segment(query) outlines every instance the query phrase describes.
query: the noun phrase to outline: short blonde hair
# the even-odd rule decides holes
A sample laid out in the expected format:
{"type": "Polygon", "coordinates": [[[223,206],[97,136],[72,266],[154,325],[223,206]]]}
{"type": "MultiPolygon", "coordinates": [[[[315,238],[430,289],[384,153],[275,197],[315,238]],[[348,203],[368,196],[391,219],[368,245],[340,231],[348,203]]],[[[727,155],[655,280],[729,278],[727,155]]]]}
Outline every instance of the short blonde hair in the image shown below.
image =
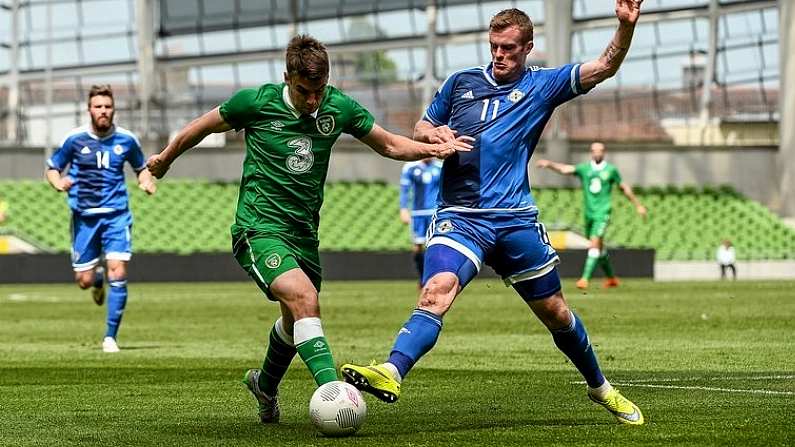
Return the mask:
{"type": "Polygon", "coordinates": [[[523,39],[525,43],[533,40],[533,25],[528,15],[524,12],[515,8],[502,10],[491,19],[489,27],[489,31],[493,31],[497,32],[502,31],[507,28],[513,26],[517,27],[520,31],[523,39]]]}

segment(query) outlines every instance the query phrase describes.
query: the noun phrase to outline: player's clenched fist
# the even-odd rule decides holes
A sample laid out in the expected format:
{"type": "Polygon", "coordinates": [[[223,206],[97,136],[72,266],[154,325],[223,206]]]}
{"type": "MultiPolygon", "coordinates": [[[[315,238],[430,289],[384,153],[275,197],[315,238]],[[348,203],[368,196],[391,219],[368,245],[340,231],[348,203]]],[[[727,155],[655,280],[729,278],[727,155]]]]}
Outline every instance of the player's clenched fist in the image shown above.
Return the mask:
{"type": "Polygon", "coordinates": [[[170,167],[168,163],[161,157],[161,153],[150,156],[147,162],[147,168],[151,174],[155,177],[159,179],[163,177],[166,173],[170,167]]]}

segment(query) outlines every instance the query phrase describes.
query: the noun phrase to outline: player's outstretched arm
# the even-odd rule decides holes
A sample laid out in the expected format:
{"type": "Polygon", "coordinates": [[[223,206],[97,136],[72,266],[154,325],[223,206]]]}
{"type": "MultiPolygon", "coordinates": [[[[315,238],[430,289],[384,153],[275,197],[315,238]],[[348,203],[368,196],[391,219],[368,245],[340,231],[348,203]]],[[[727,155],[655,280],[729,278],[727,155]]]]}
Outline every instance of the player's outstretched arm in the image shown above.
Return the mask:
{"type": "Polygon", "coordinates": [[[536,163],[536,167],[549,169],[561,174],[566,175],[571,175],[575,173],[575,166],[573,165],[563,163],[559,163],[544,159],[539,159],[536,163]]]}
{"type": "Polygon", "coordinates": [[[616,15],[619,21],[619,25],[612,40],[598,59],[584,63],[580,66],[580,81],[583,89],[588,90],[605,80],[615,75],[628,52],[636,24],[640,14],[640,7],[643,0],[616,0],[616,15]]]}
{"type": "Polygon", "coordinates": [[[475,139],[467,136],[462,136],[447,142],[436,144],[423,143],[387,131],[375,123],[372,130],[360,140],[364,143],[383,156],[391,159],[409,161],[432,157],[444,159],[459,151],[469,151],[473,148],[470,143],[475,139]]]}
{"type": "Polygon", "coordinates": [[[184,152],[201,142],[205,137],[211,133],[218,133],[227,131],[232,129],[232,126],[225,122],[221,115],[218,107],[195,119],[178,132],[176,136],[166,147],[163,151],[150,157],[147,162],[147,169],[155,178],[162,178],[168,170],[171,164],[178,157],[184,152]]]}
{"type": "Polygon", "coordinates": [[[645,218],[647,215],[647,210],[636,197],[630,185],[626,183],[622,182],[619,186],[624,194],[630,201],[634,205],[637,212],[641,217],[645,218]]]}

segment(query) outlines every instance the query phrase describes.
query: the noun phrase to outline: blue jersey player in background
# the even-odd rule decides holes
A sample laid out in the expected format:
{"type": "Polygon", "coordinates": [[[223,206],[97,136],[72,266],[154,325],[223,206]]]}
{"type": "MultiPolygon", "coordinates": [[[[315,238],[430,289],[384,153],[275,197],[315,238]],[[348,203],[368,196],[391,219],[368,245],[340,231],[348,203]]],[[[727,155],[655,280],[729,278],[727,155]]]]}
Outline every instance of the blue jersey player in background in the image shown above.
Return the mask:
{"type": "Polygon", "coordinates": [[[441,170],[441,163],[432,158],[428,158],[418,161],[406,163],[402,170],[400,181],[400,218],[402,222],[409,225],[411,237],[413,245],[412,250],[415,265],[421,281],[423,274],[424,249],[427,231],[436,208],[441,170]]]}
{"type": "Polygon", "coordinates": [[[582,320],[571,312],[563,296],[557,268],[558,256],[550,244],[531,193],[528,168],[530,159],[546,123],[557,106],[584,93],[616,73],[628,50],[639,14],[641,1],[616,0],[616,9],[619,25],[614,37],[602,55],[594,61],[549,69],[525,66],[527,56],[533,48],[532,23],[524,12],[514,9],[501,11],[490,22],[489,39],[492,61],[486,66],[463,70],[452,74],[443,84],[423,117],[415,127],[415,139],[427,142],[449,141],[459,134],[475,137],[472,152],[454,154],[444,161],[439,204],[426,250],[422,292],[415,310],[399,332],[386,363],[370,366],[342,365],[342,373],[347,381],[387,402],[395,402],[399,396],[401,383],[415,363],[434,346],[441,330],[443,317],[457,296],[476,275],[484,263],[492,267],[508,285],[513,287],[550,332],[556,345],[574,364],[587,382],[587,397],[605,408],[623,424],[641,425],[644,420],[639,408],[611,386],[602,373],[582,320]]]}
{"type": "Polygon", "coordinates": [[[77,284],[83,289],[92,288],[92,297],[97,305],[102,305],[105,299],[104,274],[101,259],[104,253],[110,290],[108,299],[107,326],[102,346],[104,352],[118,352],[117,335],[127,299],[127,263],[131,257],[131,236],[132,218],[129,208],[123,165],[128,162],[137,173],[139,188],[152,195],[157,188],[146,166],[142,150],[137,138],[129,131],[114,125],[114,102],[111,87],[106,86],[92,86],[88,98],[88,110],[91,121],[89,125],[77,128],[68,133],[57,150],[47,161],[46,179],[58,192],[67,192],[69,206],[72,212],[72,264],[77,284]],[[68,166],[69,170],[65,176],[60,175],[68,166]]]}

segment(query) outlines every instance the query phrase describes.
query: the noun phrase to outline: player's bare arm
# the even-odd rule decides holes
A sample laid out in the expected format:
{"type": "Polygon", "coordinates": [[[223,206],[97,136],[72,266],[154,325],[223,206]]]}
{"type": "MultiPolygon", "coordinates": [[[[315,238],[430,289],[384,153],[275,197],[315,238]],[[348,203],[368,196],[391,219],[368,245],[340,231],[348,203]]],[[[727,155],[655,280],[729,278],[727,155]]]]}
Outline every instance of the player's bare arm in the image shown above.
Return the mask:
{"type": "Polygon", "coordinates": [[[628,52],[636,24],[639,17],[642,0],[616,0],[616,15],[619,21],[619,25],[610,43],[598,59],[584,63],[580,66],[580,81],[583,88],[587,90],[615,75],[628,52]]]}
{"type": "Polygon", "coordinates": [[[364,143],[382,156],[396,160],[411,161],[432,157],[444,159],[459,151],[466,152],[472,149],[471,143],[475,139],[468,136],[461,136],[443,143],[432,144],[415,141],[406,137],[389,132],[376,124],[369,133],[360,139],[364,143]]]}
{"type": "Polygon", "coordinates": [[[155,194],[157,187],[155,181],[152,174],[145,168],[139,172],[137,176],[138,180],[138,187],[149,195],[155,194]]]}
{"type": "Polygon", "coordinates": [[[208,134],[224,132],[232,129],[232,126],[225,122],[221,115],[218,107],[195,119],[183,128],[161,153],[151,156],[147,162],[147,169],[155,178],[162,178],[168,170],[172,162],[183,153],[196,145],[204,139],[208,134]]]}
{"type": "Polygon", "coordinates": [[[59,171],[55,169],[48,169],[45,174],[47,179],[49,183],[56,191],[60,192],[64,192],[69,190],[73,184],[72,180],[69,176],[62,177],[59,171]]]}
{"type": "Polygon", "coordinates": [[[450,129],[447,125],[439,126],[435,126],[427,120],[419,120],[415,125],[413,137],[414,140],[433,144],[446,142],[455,140],[456,138],[457,131],[450,129]]]}
{"type": "Polygon", "coordinates": [[[647,209],[642,204],[634,193],[630,185],[626,183],[622,182],[619,186],[625,196],[628,198],[635,208],[637,213],[644,218],[647,216],[647,209]]]}
{"type": "Polygon", "coordinates": [[[540,159],[536,162],[536,166],[540,168],[550,169],[564,175],[569,175],[574,174],[575,170],[575,166],[570,164],[560,163],[544,159],[540,159]]]}

